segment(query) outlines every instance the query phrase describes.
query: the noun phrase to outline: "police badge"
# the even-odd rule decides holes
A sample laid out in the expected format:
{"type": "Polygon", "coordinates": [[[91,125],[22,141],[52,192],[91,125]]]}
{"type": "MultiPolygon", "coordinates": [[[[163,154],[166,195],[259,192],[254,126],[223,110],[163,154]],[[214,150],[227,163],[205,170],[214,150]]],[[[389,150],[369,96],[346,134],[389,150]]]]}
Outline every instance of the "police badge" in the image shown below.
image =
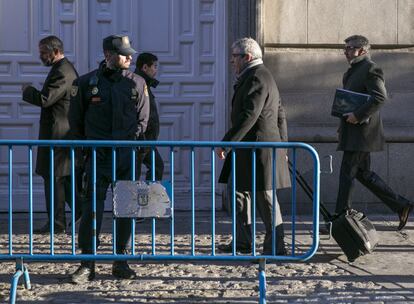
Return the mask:
{"type": "Polygon", "coordinates": [[[78,91],[78,86],[72,85],[71,90],[71,96],[74,97],[77,95],[78,91]]]}
{"type": "Polygon", "coordinates": [[[97,87],[95,87],[97,86],[93,87],[91,92],[93,96],[94,95],[97,95],[99,91],[97,87]]]}

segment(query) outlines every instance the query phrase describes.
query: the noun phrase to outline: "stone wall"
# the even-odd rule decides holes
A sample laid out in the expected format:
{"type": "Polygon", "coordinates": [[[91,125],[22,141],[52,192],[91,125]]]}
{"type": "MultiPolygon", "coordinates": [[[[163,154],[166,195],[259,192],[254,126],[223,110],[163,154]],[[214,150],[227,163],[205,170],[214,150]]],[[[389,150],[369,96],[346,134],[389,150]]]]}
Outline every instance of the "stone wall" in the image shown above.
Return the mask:
{"type": "MultiPolygon", "coordinates": [[[[330,116],[330,109],[335,89],[342,86],[342,75],[349,68],[342,51],[344,38],[354,34],[362,34],[370,39],[372,46],[372,57],[384,70],[389,99],[382,111],[387,144],[384,152],[372,154],[372,168],[388,182],[396,191],[410,199],[414,199],[414,163],[412,159],[414,155],[414,46],[414,0],[377,0],[373,1],[345,0],[232,0],[229,9],[229,40],[245,36],[254,37],[263,47],[265,64],[271,69],[279,87],[288,114],[289,132],[290,140],[307,142],[315,146],[320,154],[323,168],[328,166],[322,156],[333,155],[333,175],[321,175],[321,197],[333,210],[336,198],[341,157],[341,152],[336,152],[336,133],[338,122],[336,118],[330,116]]],[[[356,190],[354,195],[355,207],[370,212],[389,212],[379,200],[356,182],[356,190]]],[[[305,159],[298,164],[306,176],[311,176],[305,159]]],[[[299,190],[299,198],[302,208],[306,209],[306,199],[299,190]]]]}
{"type": "Polygon", "coordinates": [[[414,3],[410,0],[377,0],[373,1],[347,0],[264,0],[259,4],[263,6],[264,30],[264,44],[300,44],[305,45],[320,44],[327,45],[342,44],[343,38],[356,33],[364,34],[369,37],[372,43],[390,46],[407,45],[413,44],[414,38],[414,3]]]}
{"type": "MultiPolygon", "coordinates": [[[[288,115],[290,141],[303,141],[315,145],[321,155],[333,154],[334,174],[322,176],[322,198],[332,206],[336,199],[341,153],[336,151],[336,131],[338,123],[337,119],[330,116],[330,107],[336,86],[341,88],[342,74],[349,68],[342,50],[344,38],[354,34],[362,34],[369,38],[373,47],[372,57],[384,70],[389,97],[388,101],[382,109],[387,144],[385,152],[372,154],[372,166],[396,191],[410,199],[414,199],[414,188],[411,183],[414,179],[414,144],[414,17],[414,1],[406,0],[378,0],[374,1],[340,0],[264,0],[259,3],[262,7],[263,32],[261,37],[265,55],[265,63],[272,71],[279,87],[288,115]]],[[[379,200],[358,184],[353,198],[359,208],[370,211],[382,212],[387,210],[379,200]]],[[[302,168],[306,172],[305,161],[302,168]]]]}

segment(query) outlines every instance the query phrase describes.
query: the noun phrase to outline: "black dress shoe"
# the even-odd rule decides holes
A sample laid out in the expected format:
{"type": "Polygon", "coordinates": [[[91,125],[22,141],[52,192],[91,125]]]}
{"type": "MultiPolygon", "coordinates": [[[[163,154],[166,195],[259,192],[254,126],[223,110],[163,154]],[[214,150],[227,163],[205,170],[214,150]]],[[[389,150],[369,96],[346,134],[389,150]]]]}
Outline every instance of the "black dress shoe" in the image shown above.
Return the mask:
{"type": "MultiPolygon", "coordinates": [[[[223,253],[232,253],[233,251],[233,249],[232,242],[231,242],[227,244],[221,244],[217,246],[218,251],[222,252],[223,253]]],[[[251,246],[241,245],[237,245],[236,248],[236,252],[246,254],[250,254],[252,251],[251,246]]]]}
{"type": "Polygon", "coordinates": [[[413,209],[414,205],[410,203],[401,210],[398,214],[400,222],[399,223],[397,230],[398,231],[402,230],[406,225],[408,220],[409,215],[413,209]]]}
{"type": "Polygon", "coordinates": [[[136,273],[131,269],[126,261],[114,261],[112,267],[112,273],[114,277],[121,279],[133,279],[136,277],[136,273]]]}
{"type": "MultiPolygon", "coordinates": [[[[51,224],[47,223],[45,225],[37,229],[34,229],[34,233],[42,234],[46,234],[50,233],[50,225],[51,224]]],[[[65,227],[64,227],[60,225],[56,225],[55,223],[54,229],[54,233],[57,234],[65,233],[66,231],[65,227]]]]}
{"type": "Polygon", "coordinates": [[[95,264],[94,262],[84,261],[86,262],[81,262],[81,266],[71,275],[71,282],[75,284],[83,284],[93,280],[95,277],[95,264]]]}

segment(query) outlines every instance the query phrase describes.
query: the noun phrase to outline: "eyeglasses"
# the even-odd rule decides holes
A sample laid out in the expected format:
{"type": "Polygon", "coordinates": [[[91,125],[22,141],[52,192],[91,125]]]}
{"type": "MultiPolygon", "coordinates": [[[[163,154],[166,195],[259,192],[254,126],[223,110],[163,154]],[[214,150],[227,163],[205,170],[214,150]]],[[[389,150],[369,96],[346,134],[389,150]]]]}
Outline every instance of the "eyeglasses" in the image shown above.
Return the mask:
{"type": "Polygon", "coordinates": [[[345,51],[349,51],[359,49],[362,47],[349,46],[346,46],[342,49],[345,51]]]}
{"type": "Polygon", "coordinates": [[[245,56],[245,54],[239,53],[232,53],[231,56],[235,58],[236,57],[240,56],[241,57],[245,56]]]}

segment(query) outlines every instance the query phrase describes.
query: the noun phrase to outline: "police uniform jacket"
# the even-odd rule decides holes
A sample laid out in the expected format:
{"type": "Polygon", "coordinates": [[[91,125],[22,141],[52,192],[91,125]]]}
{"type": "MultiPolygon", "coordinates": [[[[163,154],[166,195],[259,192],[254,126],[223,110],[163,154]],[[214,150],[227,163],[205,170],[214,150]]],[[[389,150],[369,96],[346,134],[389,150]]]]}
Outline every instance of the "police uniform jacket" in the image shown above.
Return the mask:
{"type": "Polygon", "coordinates": [[[385,103],[387,96],[383,74],[383,72],[370,58],[368,54],[355,58],[350,67],[343,77],[343,85],[344,89],[366,94],[369,94],[371,97],[368,102],[357,109],[354,113],[356,117],[359,121],[367,120],[367,123],[355,124],[346,123],[346,118],[341,118],[340,126],[338,130],[339,140],[338,150],[345,151],[353,151],[370,152],[383,150],[385,141],[384,137],[382,120],[380,114],[380,108],[385,103]]]}
{"type": "MultiPolygon", "coordinates": [[[[68,139],[69,131],[69,125],[68,116],[70,101],[70,95],[72,83],[78,76],[74,67],[65,57],[54,64],[48,74],[41,91],[31,86],[27,87],[23,93],[23,100],[37,106],[41,107],[39,133],[39,139],[44,140],[55,140],[68,139]]],[[[70,157],[68,148],[56,147],[54,150],[54,172],[55,176],[66,176],[70,174],[70,157]]],[[[39,147],[37,152],[36,173],[42,176],[49,176],[50,168],[50,149],[47,147],[39,147]]]]}
{"type": "Polygon", "coordinates": [[[151,78],[143,72],[141,71],[135,71],[136,73],[145,79],[147,86],[149,95],[150,107],[150,111],[148,123],[147,128],[145,134],[145,139],[150,140],[157,140],[159,135],[160,130],[160,126],[159,117],[157,106],[155,99],[155,97],[152,92],[151,87],[156,87],[158,83],[159,82],[155,79],[151,78]]]}
{"type": "MultiPolygon", "coordinates": [[[[250,68],[241,75],[237,83],[232,100],[231,122],[232,126],[222,139],[223,141],[270,142],[279,142],[287,139],[286,115],[281,104],[278,88],[270,72],[262,63],[250,68]]],[[[256,190],[261,191],[273,189],[272,170],[272,163],[273,153],[272,149],[257,149],[256,160],[256,190]]],[[[236,189],[239,191],[252,191],[252,158],[250,149],[238,149],[236,152],[236,189]]],[[[287,165],[285,151],[277,150],[276,165],[276,188],[285,188],[290,186],[290,178],[287,165]]],[[[227,183],[231,170],[231,153],[229,153],[226,158],[219,180],[222,183],[227,183]]]]}
{"type": "Polygon", "coordinates": [[[147,88],[145,81],[143,78],[128,70],[122,70],[114,71],[107,68],[104,63],[101,63],[100,68],[82,76],[75,80],[72,89],[72,97],[70,113],[70,122],[71,130],[75,139],[106,140],[131,140],[142,139],[147,126],[149,114],[149,102],[147,88]]]}

